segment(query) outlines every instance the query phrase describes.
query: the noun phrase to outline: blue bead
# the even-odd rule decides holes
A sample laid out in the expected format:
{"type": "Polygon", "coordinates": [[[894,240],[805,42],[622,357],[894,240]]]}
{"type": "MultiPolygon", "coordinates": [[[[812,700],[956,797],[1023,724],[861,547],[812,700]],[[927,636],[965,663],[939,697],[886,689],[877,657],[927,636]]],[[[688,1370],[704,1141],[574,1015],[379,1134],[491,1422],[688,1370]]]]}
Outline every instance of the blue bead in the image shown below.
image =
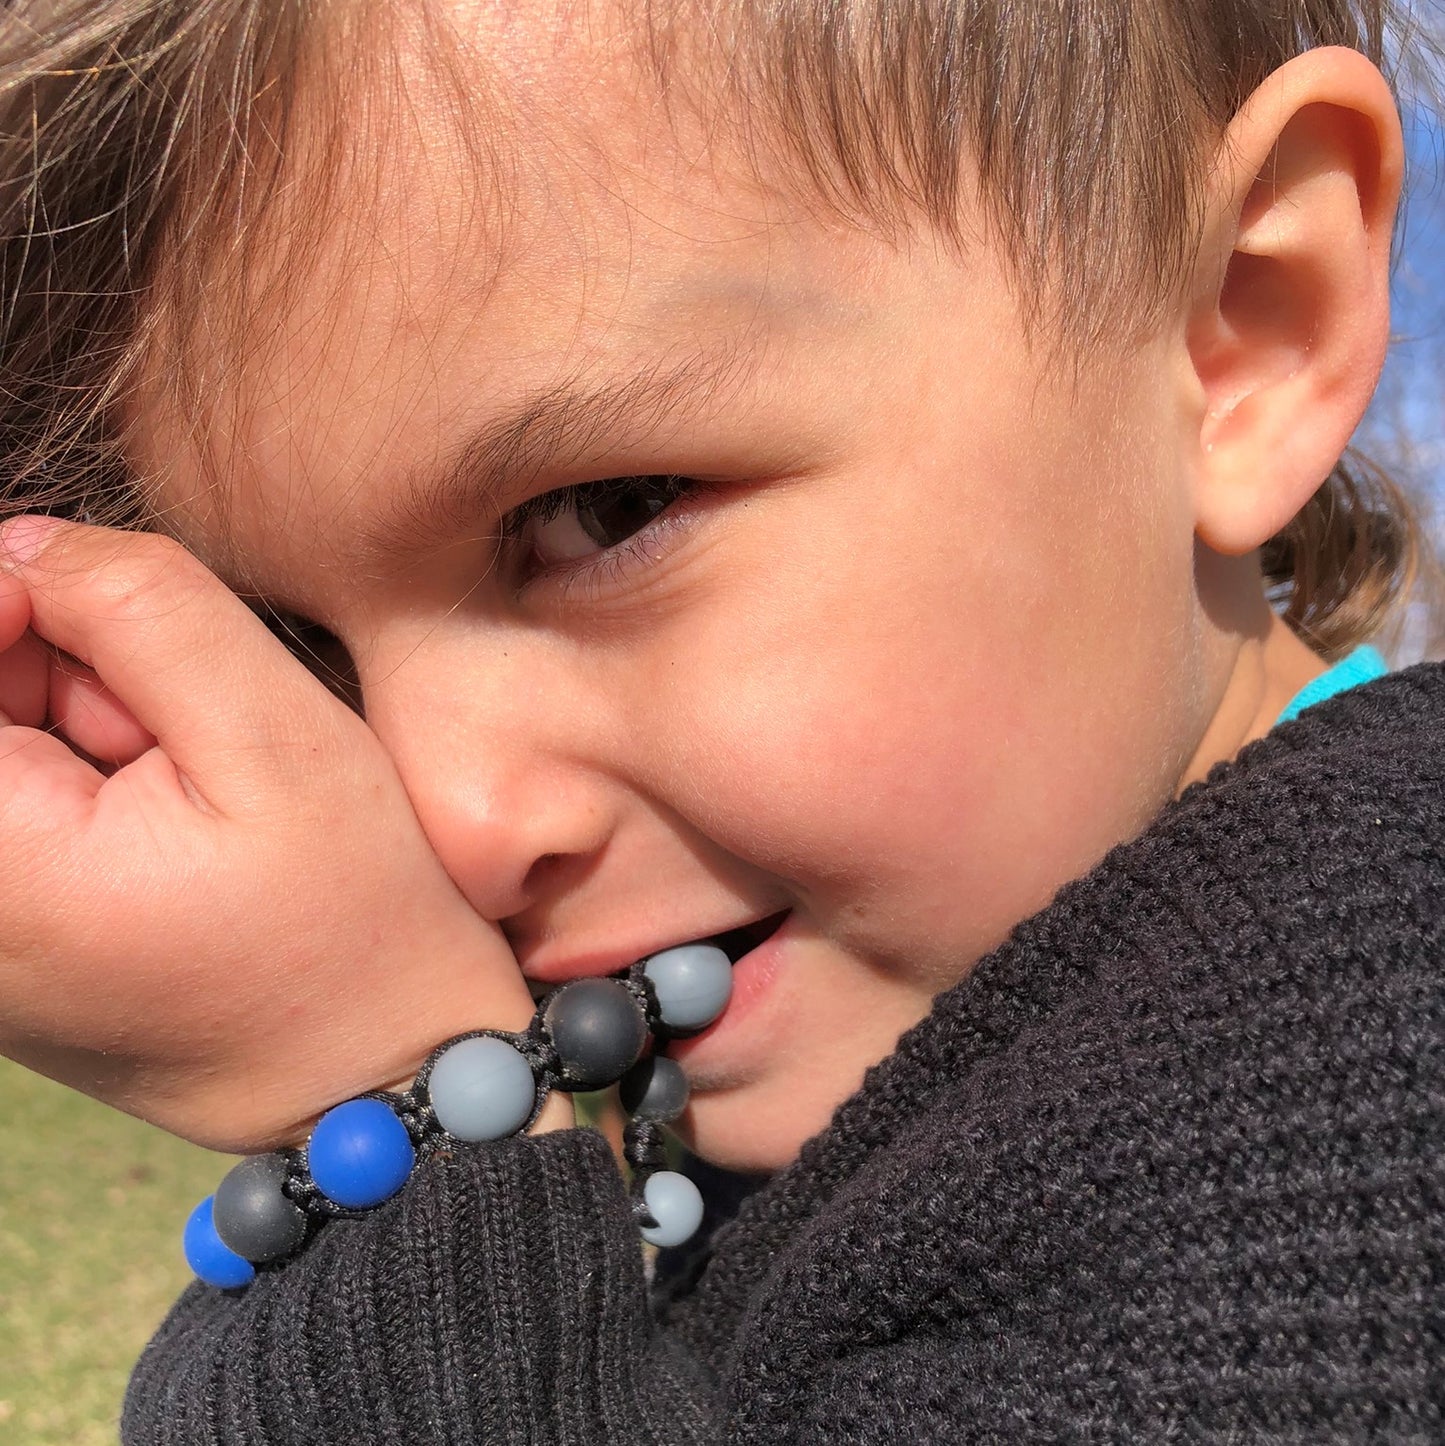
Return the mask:
{"type": "Polygon", "coordinates": [[[381,1203],[402,1189],[415,1163],[415,1152],[405,1126],[393,1111],[380,1100],[363,1098],[346,1101],[324,1114],[314,1129],[307,1146],[307,1161],[313,1181],[327,1198],[346,1208],[365,1209],[381,1203]]]}
{"type": "Polygon", "coordinates": [[[256,1273],[252,1264],[228,1248],[216,1233],[213,1218],[214,1196],[208,1196],[195,1207],[188,1218],[183,1233],[183,1248],[186,1260],[193,1272],[206,1284],[222,1289],[232,1289],[250,1285],[256,1273]]]}
{"type": "Polygon", "coordinates": [[[652,985],[663,1025],[676,1030],[695,1030],[704,1027],[720,1015],[731,997],[733,979],[731,962],[723,950],[713,945],[682,945],[655,955],[644,963],[643,972],[652,985]]]}
{"type": "Polygon", "coordinates": [[[697,1231],[703,1216],[703,1200],[697,1185],[688,1177],[673,1171],[658,1171],[647,1179],[643,1188],[643,1201],[657,1224],[653,1227],[642,1227],[641,1234],[649,1243],[662,1247],[676,1246],[688,1240],[697,1231]]]}

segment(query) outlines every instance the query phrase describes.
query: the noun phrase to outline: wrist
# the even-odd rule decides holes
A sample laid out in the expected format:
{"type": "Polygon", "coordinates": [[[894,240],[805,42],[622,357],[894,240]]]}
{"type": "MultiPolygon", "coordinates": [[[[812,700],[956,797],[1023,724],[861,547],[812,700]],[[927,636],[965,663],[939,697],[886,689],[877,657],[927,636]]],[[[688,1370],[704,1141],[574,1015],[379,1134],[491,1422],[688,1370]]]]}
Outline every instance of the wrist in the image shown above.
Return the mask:
{"type": "Polygon", "coordinates": [[[547,1099],[528,1133],[538,1135],[575,1127],[577,1123],[575,1106],[570,1095],[555,1090],[547,1099]]]}

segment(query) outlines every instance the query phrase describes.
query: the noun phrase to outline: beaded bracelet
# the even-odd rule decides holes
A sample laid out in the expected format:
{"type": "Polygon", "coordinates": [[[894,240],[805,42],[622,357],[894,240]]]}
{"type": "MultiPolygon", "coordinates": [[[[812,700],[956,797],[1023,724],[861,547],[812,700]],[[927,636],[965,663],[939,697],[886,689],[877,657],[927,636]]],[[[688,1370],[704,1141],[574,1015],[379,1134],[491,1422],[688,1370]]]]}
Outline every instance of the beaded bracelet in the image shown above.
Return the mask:
{"type": "Polygon", "coordinates": [[[639,961],[619,975],[572,980],[544,996],[526,1031],[515,1033],[482,1029],[450,1038],[431,1052],[407,1092],[369,1092],[336,1106],[321,1117],[304,1147],[245,1158],[191,1213],[183,1233],[184,1256],[194,1273],[209,1285],[229,1290],[251,1284],[258,1266],[275,1266],[298,1252],[328,1219],[357,1217],[399,1193],[417,1164],[447,1145],[493,1141],[522,1132],[534,1123],[551,1091],[595,1090],[619,1082],[622,1102],[631,1117],[624,1131],[624,1156],[630,1169],[633,1211],[644,1239],[658,1246],[678,1245],[694,1235],[704,1213],[700,1192],[690,1179],[666,1168],[660,1125],[676,1118],[686,1106],[689,1088],[680,1066],[660,1052],[641,1058],[650,1034],[660,1040],[692,1034],[718,1018],[731,997],[732,975],[728,953],[711,943],[680,946],[639,961]]]}

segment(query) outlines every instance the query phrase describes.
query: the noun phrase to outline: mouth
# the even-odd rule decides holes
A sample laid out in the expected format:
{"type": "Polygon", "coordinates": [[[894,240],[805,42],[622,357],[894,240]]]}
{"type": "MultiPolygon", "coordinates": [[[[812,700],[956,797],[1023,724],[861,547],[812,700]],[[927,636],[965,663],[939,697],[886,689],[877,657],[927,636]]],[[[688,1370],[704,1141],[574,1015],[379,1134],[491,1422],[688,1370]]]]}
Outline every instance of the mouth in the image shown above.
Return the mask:
{"type": "Polygon", "coordinates": [[[736,965],[742,957],[762,944],[780,929],[789,916],[791,910],[785,910],[751,924],[739,927],[697,942],[710,944],[723,950],[727,955],[731,964],[736,965]]]}
{"type": "MultiPolygon", "coordinates": [[[[681,940],[661,946],[642,956],[642,961],[666,950],[692,944],[711,945],[722,950],[734,966],[747,954],[761,945],[780,929],[790,916],[792,910],[784,910],[759,920],[705,937],[681,940]]],[[[527,983],[534,1000],[539,1001],[564,981],[544,981],[528,978],[527,983]]],[[[629,964],[612,972],[608,977],[625,978],[633,966],[629,964]]]]}

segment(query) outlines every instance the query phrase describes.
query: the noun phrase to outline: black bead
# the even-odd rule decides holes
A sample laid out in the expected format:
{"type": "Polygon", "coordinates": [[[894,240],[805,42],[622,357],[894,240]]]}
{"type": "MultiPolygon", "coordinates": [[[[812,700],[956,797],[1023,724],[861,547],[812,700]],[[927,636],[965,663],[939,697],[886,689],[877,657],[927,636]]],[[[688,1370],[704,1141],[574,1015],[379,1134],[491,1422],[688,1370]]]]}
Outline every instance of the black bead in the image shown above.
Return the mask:
{"type": "Polygon", "coordinates": [[[596,978],[575,980],[556,991],[544,1011],[544,1022],[563,1069],[567,1088],[587,1090],[600,1088],[616,1081],[637,1059],[647,1038],[646,1022],[628,990],[618,980],[596,978]]]}
{"type": "Polygon", "coordinates": [[[287,1171],[285,1159],[277,1154],[250,1157],[232,1168],[215,1191],[213,1214],[214,1229],[226,1246],[252,1263],[262,1263],[287,1256],[300,1247],[306,1235],[306,1214],[281,1192],[287,1171]]]}
{"type": "Polygon", "coordinates": [[[619,1090],[620,1100],[625,1110],[633,1117],[663,1123],[676,1119],[685,1108],[689,1097],[689,1086],[684,1072],[676,1062],[667,1056],[655,1055],[639,1062],[622,1077],[619,1090]]]}

